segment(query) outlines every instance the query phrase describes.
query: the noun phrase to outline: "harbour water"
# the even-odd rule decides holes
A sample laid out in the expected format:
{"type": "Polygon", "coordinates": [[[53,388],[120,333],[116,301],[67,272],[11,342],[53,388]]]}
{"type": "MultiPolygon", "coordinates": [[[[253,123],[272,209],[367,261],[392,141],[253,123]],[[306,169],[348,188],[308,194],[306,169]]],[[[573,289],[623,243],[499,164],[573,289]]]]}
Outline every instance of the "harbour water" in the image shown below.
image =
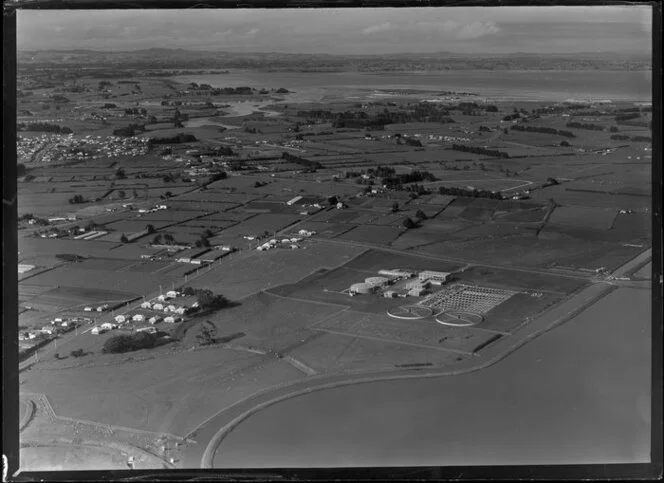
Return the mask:
{"type": "Polygon", "coordinates": [[[233,87],[246,86],[256,88],[276,89],[282,87],[296,92],[285,96],[285,101],[295,102],[318,101],[328,98],[350,99],[382,94],[384,90],[405,90],[470,92],[496,100],[531,100],[557,102],[573,99],[647,101],[651,100],[651,71],[513,71],[469,70],[411,73],[370,73],[350,72],[328,73],[266,72],[242,70],[235,70],[225,74],[192,75],[175,77],[175,81],[205,83],[218,87],[233,87]]]}
{"type": "Polygon", "coordinates": [[[369,383],[324,390],[278,403],[255,414],[242,423],[222,441],[214,462],[216,467],[281,467],[498,465],[641,463],[650,461],[651,295],[649,290],[623,288],[613,292],[570,321],[540,336],[493,366],[469,374],[427,379],[414,379],[369,383]]]}

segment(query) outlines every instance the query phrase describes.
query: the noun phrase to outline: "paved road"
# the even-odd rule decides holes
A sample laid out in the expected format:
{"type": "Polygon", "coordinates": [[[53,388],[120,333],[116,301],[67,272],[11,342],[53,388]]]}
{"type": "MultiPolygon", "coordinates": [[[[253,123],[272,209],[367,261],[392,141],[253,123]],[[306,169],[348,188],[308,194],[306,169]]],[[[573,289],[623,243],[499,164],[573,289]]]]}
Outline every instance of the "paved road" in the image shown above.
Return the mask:
{"type": "MultiPolygon", "coordinates": [[[[382,380],[391,380],[405,378],[432,377],[446,376],[471,372],[487,367],[497,362],[516,349],[541,334],[574,317],[616,288],[610,285],[597,283],[590,286],[544,313],[511,336],[502,338],[482,350],[481,357],[463,361],[451,369],[397,370],[360,374],[341,374],[329,376],[313,376],[289,384],[267,389],[245,399],[221,411],[198,427],[189,436],[199,443],[185,448],[183,454],[183,467],[213,467],[215,454],[224,437],[238,424],[256,412],[278,402],[313,391],[345,385],[382,380]]],[[[638,266],[652,254],[650,249],[615,270],[614,276],[620,276],[638,266]]]]}

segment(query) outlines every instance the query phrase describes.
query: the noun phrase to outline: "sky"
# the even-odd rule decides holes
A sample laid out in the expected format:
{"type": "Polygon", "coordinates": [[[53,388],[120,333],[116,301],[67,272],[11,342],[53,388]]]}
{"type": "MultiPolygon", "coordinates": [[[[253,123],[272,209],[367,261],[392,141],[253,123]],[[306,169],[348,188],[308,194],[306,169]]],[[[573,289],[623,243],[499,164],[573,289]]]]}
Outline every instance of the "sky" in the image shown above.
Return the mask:
{"type": "Polygon", "coordinates": [[[556,7],[460,7],[325,9],[198,9],[176,10],[19,10],[17,20],[17,46],[19,50],[78,49],[107,50],[135,50],[151,48],[175,48],[239,52],[271,52],[349,54],[377,54],[410,52],[505,53],[517,52],[552,53],[597,52],[650,53],[651,11],[649,6],[556,7]]]}

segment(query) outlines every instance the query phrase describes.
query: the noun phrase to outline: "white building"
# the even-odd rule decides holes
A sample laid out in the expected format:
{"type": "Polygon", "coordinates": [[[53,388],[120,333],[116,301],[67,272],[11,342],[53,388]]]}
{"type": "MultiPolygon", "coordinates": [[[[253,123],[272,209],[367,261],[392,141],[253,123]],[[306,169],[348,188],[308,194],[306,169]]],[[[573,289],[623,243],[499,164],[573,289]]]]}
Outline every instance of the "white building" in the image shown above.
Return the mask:
{"type": "Polygon", "coordinates": [[[427,270],[419,273],[419,280],[423,281],[426,280],[430,280],[432,284],[440,285],[448,281],[451,274],[447,272],[435,271],[427,270]]]}
{"type": "Polygon", "coordinates": [[[296,196],[296,197],[286,202],[288,203],[285,203],[289,206],[291,206],[298,202],[299,201],[304,197],[301,196],[296,196]]]}
{"type": "Polygon", "coordinates": [[[126,316],[124,315],[118,315],[113,319],[118,323],[122,323],[126,322],[126,316]]]}
{"type": "Polygon", "coordinates": [[[104,330],[112,330],[116,328],[118,326],[109,322],[108,322],[101,324],[100,328],[104,330]]]}
{"type": "Polygon", "coordinates": [[[175,298],[178,297],[179,293],[176,291],[172,290],[167,292],[166,295],[171,298],[175,298]]]}
{"type": "Polygon", "coordinates": [[[160,303],[157,303],[152,306],[153,310],[162,310],[164,309],[164,305],[160,303]]]}
{"type": "Polygon", "coordinates": [[[162,319],[162,317],[160,316],[153,316],[147,321],[151,324],[155,324],[161,321],[162,319]]]}
{"type": "Polygon", "coordinates": [[[152,307],[150,302],[144,302],[141,304],[141,308],[148,309],[150,309],[152,307]]]}
{"type": "Polygon", "coordinates": [[[175,317],[171,316],[168,316],[164,318],[164,322],[169,323],[175,323],[175,317]]]}
{"type": "Polygon", "coordinates": [[[132,317],[132,321],[140,322],[145,320],[145,316],[142,314],[136,314],[132,317]]]}
{"type": "Polygon", "coordinates": [[[148,327],[144,327],[136,329],[136,332],[145,332],[149,333],[154,334],[157,332],[156,328],[150,326],[148,327]]]}
{"type": "Polygon", "coordinates": [[[85,308],[84,306],[84,311],[89,312],[93,311],[93,308],[88,306],[86,306],[85,308]]]}

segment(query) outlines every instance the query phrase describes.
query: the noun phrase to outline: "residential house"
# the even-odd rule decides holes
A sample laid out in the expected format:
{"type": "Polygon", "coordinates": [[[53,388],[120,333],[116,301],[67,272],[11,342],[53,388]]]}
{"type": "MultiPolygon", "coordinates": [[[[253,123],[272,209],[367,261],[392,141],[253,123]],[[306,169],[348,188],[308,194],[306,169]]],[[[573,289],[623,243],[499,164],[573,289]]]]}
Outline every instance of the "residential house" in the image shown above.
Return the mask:
{"type": "Polygon", "coordinates": [[[124,315],[118,315],[113,319],[118,323],[125,323],[126,321],[126,316],[124,315]]]}
{"type": "Polygon", "coordinates": [[[132,321],[139,322],[143,321],[145,320],[145,316],[142,314],[136,314],[132,317],[132,321]]]}

